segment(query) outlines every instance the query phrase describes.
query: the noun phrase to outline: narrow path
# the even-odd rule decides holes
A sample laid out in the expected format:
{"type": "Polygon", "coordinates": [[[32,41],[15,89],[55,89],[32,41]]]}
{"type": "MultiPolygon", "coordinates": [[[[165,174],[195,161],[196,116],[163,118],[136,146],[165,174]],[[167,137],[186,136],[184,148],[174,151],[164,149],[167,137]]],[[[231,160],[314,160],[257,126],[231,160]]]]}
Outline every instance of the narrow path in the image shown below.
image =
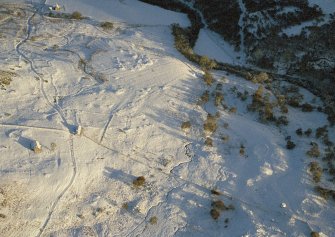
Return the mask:
{"type": "MultiPolygon", "coordinates": [[[[30,65],[31,70],[35,73],[38,78],[40,83],[39,88],[40,86],[40,91],[44,98],[51,108],[53,108],[58,114],[60,116],[64,126],[69,130],[70,127],[60,107],[53,104],[49,100],[44,88],[44,83],[43,74],[39,73],[36,69],[32,60],[27,57],[21,50],[22,45],[25,44],[30,37],[32,30],[33,25],[32,22],[33,18],[42,10],[43,6],[45,6],[46,0],[41,0],[41,6],[35,10],[33,14],[28,18],[27,23],[27,32],[26,37],[17,44],[15,48],[16,51],[19,56],[24,58],[30,65]]],[[[59,202],[68,190],[72,185],[75,179],[77,172],[77,165],[76,160],[74,155],[73,140],[73,136],[71,134],[69,144],[70,142],[70,153],[72,164],[72,168],[73,170],[71,178],[69,182],[62,192],[57,196],[50,209],[47,217],[39,231],[37,237],[41,236],[46,228],[51,218],[53,213],[59,202]]],[[[38,128],[41,129],[46,129],[44,128],[38,128]]],[[[18,126],[20,125],[15,125],[18,126]]]]}
{"type": "Polygon", "coordinates": [[[19,127],[24,128],[30,128],[44,130],[54,131],[61,132],[68,132],[61,129],[60,129],[48,127],[33,126],[27,125],[14,124],[4,123],[0,123],[0,127],[11,127],[15,128],[19,127]]]}
{"type": "Polygon", "coordinates": [[[108,120],[105,125],[102,132],[99,142],[100,143],[102,142],[106,132],[112,120],[113,116],[113,112],[111,112],[111,113],[108,120]]]}
{"type": "Polygon", "coordinates": [[[36,9],[32,15],[28,18],[27,23],[27,32],[26,37],[22,40],[16,45],[15,49],[18,55],[26,60],[30,65],[31,70],[34,72],[39,80],[40,84],[40,91],[46,101],[49,105],[51,107],[58,113],[61,118],[62,121],[64,126],[68,129],[70,127],[66,120],[66,119],[60,108],[58,108],[50,102],[44,89],[44,82],[43,75],[37,71],[32,60],[27,57],[22,51],[21,48],[23,44],[25,44],[30,37],[32,30],[33,25],[32,22],[33,18],[41,11],[46,2],[46,0],[42,0],[41,3],[41,7],[36,9]]]}
{"type": "Polygon", "coordinates": [[[69,182],[62,192],[58,195],[51,207],[49,211],[48,215],[44,223],[40,229],[38,235],[37,233],[37,237],[40,237],[43,233],[47,226],[51,218],[53,213],[59,202],[72,185],[74,182],[75,178],[77,174],[77,166],[76,159],[74,154],[73,139],[73,134],[72,136],[71,134],[69,143],[70,147],[70,152],[72,164],[72,168],[73,170],[71,178],[69,182]]]}
{"type": "MultiPolygon", "coordinates": [[[[119,155],[124,157],[123,159],[131,160],[135,162],[146,166],[151,169],[153,169],[162,175],[168,178],[173,178],[178,181],[183,183],[181,185],[189,184],[187,185],[192,185],[197,188],[201,190],[206,190],[207,194],[211,192],[210,188],[194,182],[185,178],[181,177],[172,171],[175,170],[175,166],[170,172],[166,172],[158,168],[145,163],[137,159],[131,158],[132,156],[129,154],[125,154],[119,151],[97,142],[87,136],[84,135],[82,136],[91,141],[101,147],[114,152],[119,155]]],[[[286,209],[286,211],[283,211],[267,208],[257,203],[252,203],[243,199],[239,197],[235,196],[228,192],[220,189],[221,195],[229,199],[245,205],[253,209],[266,213],[272,213],[278,216],[286,216],[293,219],[298,220],[308,225],[313,224],[317,225],[318,223],[311,221],[299,216],[294,210],[290,209],[286,209]]],[[[146,156],[147,153],[151,153],[156,157],[159,155],[149,152],[145,153],[140,151],[132,151],[139,156],[138,157],[142,156],[146,156]]],[[[156,163],[159,167],[160,164],[154,160],[151,160],[152,163],[156,163]]],[[[128,235],[135,231],[138,226],[131,231],[128,235]]]]}

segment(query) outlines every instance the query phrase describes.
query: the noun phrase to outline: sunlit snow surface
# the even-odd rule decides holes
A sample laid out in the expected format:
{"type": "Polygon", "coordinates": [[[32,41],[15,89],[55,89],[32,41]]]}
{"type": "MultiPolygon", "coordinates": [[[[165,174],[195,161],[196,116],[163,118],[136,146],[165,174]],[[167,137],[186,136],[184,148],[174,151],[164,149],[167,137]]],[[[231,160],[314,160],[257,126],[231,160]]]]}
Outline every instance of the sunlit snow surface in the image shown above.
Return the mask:
{"type": "MultiPolygon", "coordinates": [[[[203,107],[198,104],[201,94],[206,90],[215,91],[215,86],[207,87],[201,79],[202,71],[175,51],[169,23],[190,24],[185,15],[164,10],[135,1],[96,1],[58,1],[68,12],[79,11],[90,19],[72,21],[37,15],[27,22],[35,10],[29,3],[23,5],[3,5],[13,15],[1,19],[0,69],[17,73],[10,85],[0,93],[0,236],[205,236],[309,236],[312,230],[321,232],[330,237],[335,233],[335,210],[332,202],[324,200],[315,193],[308,166],[311,160],[305,154],[311,141],[322,143],[313,138],[299,138],[295,133],[296,128],[316,128],[327,124],[326,116],[320,112],[304,113],[297,109],[289,108],[289,125],[280,129],[272,125],[258,122],[256,114],[248,112],[247,106],[251,101],[251,95],[245,102],[236,97],[236,91],[254,93],[258,85],[220,71],[213,71],[215,78],[221,82],[226,106],[237,108],[236,115],[213,105],[213,97],[203,107]],[[220,112],[217,130],[214,135],[204,134],[203,127],[207,112],[220,112]],[[227,205],[233,205],[235,209],[223,212],[217,221],[210,216],[211,202],[220,199],[227,205]],[[115,21],[113,30],[105,31],[98,25],[101,20],[115,21]],[[291,136],[298,146],[292,152],[285,148],[287,136],[291,136]],[[139,176],[145,176],[145,186],[135,188],[132,181],[139,176]],[[42,153],[34,153],[31,146],[37,140],[42,144],[42,153]],[[192,127],[187,131],[182,131],[181,123],[190,120],[192,127]],[[213,147],[204,146],[206,136],[212,136],[213,147]],[[79,124],[83,129],[82,136],[74,134],[79,124]],[[220,191],[222,196],[211,195],[211,188],[220,191]],[[241,145],[245,146],[245,155],[240,154],[241,145]],[[230,136],[225,143],[221,138],[225,136],[230,136]],[[280,207],[283,202],[287,208],[280,207]]],[[[316,106],[323,104],[308,91],[300,89],[305,101],[316,106]]],[[[221,59],[233,62],[236,57],[227,45],[224,51],[232,55],[221,59]]],[[[215,55],[217,48],[212,45],[202,54],[215,55]]],[[[329,129],[330,139],[334,141],[334,131],[329,129]]],[[[53,5],[56,1],[48,1],[46,5],[53,5]]]]}

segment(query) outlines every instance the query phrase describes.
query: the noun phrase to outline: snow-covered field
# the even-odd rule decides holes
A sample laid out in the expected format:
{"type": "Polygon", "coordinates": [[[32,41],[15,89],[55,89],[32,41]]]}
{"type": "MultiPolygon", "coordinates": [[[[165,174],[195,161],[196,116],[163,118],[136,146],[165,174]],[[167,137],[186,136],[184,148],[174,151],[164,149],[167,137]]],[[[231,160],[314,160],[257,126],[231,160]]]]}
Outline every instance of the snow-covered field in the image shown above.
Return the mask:
{"type": "MultiPolygon", "coordinates": [[[[116,1],[62,0],[57,2],[68,12],[79,11],[90,19],[76,20],[52,18],[38,14],[57,1],[25,3],[21,1],[0,4],[0,56],[1,70],[14,73],[11,83],[0,92],[0,236],[241,236],[310,236],[311,231],[323,232],[320,236],[335,236],[335,210],[333,200],[326,201],[316,193],[308,165],[312,159],[306,156],[310,141],[321,143],[312,136],[301,138],[296,135],[295,129],[314,129],[327,124],[326,115],[318,112],[304,113],[299,109],[289,108],[289,126],[279,128],[273,125],[258,122],[257,116],[246,109],[251,100],[251,96],[242,102],[235,93],[246,91],[251,95],[259,85],[220,71],[212,72],[222,87],[216,85],[206,86],[202,79],[202,71],[188,61],[174,49],[170,26],[174,22],[186,26],[190,23],[185,15],[164,10],[133,0],[116,1]],[[222,107],[213,105],[213,98],[203,105],[198,102],[205,89],[211,92],[220,91],[227,107],[236,107],[237,113],[232,113],[222,107]],[[205,133],[203,127],[208,112],[220,115],[217,119],[218,129],[214,134],[205,133]],[[224,210],[216,221],[210,215],[213,202],[222,200],[229,210],[224,210]],[[99,25],[99,21],[115,21],[113,30],[104,30],[99,25]],[[293,150],[285,149],[288,135],[298,146],[293,150]],[[31,147],[37,139],[42,146],[41,152],[34,152],[31,147]],[[144,176],[144,184],[134,185],[134,179],[144,176]],[[183,130],[180,124],[190,120],[191,128],[183,130]],[[212,138],[213,146],[204,145],[207,136],[212,138]],[[82,134],[74,134],[79,126],[83,127],[82,134]]],[[[305,101],[317,106],[323,104],[307,91],[300,89],[305,101]]],[[[205,54],[207,45],[197,44],[198,50],[205,54]]],[[[335,136],[333,128],[329,128],[329,137],[334,142],[335,136]]],[[[236,55],[228,55],[227,60],[236,55]]]]}

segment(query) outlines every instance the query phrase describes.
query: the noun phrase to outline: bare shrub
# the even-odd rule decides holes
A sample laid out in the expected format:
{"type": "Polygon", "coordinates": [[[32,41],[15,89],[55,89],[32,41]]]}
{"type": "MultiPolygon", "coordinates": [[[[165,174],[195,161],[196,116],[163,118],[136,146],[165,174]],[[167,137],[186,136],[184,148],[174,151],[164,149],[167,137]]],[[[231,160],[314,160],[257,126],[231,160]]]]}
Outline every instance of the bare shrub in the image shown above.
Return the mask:
{"type": "Polygon", "coordinates": [[[243,93],[239,91],[237,93],[237,97],[241,99],[241,101],[243,101],[247,100],[249,93],[249,92],[245,90],[243,93]]]}
{"type": "Polygon", "coordinates": [[[300,128],[296,130],[296,134],[299,136],[302,136],[303,134],[302,129],[300,128]]]}
{"type": "Polygon", "coordinates": [[[255,92],[253,95],[253,99],[251,104],[249,106],[248,104],[248,109],[252,111],[255,111],[262,107],[264,105],[263,96],[264,88],[263,86],[259,86],[259,87],[255,92]]]}
{"type": "Polygon", "coordinates": [[[327,134],[328,134],[327,126],[325,124],[325,126],[317,128],[316,131],[316,135],[315,133],[316,138],[319,138],[326,135],[327,134]]]}
{"type": "Polygon", "coordinates": [[[213,201],[211,204],[212,208],[214,208],[214,209],[222,211],[233,210],[235,209],[234,206],[230,205],[226,206],[222,200],[215,200],[217,201],[213,201]]]}
{"type": "Polygon", "coordinates": [[[183,122],[181,125],[181,129],[183,130],[186,130],[191,128],[191,125],[190,121],[185,121],[187,122],[183,122]]]}
{"type": "Polygon", "coordinates": [[[321,187],[322,186],[318,186],[317,185],[316,190],[320,195],[323,198],[327,200],[331,197],[335,200],[335,191],[330,189],[321,187]]]}
{"type": "Polygon", "coordinates": [[[220,92],[216,92],[215,99],[215,106],[219,106],[222,102],[224,98],[222,93],[220,92]]]}
{"type": "Polygon", "coordinates": [[[244,156],[245,154],[245,148],[243,144],[242,145],[241,143],[239,152],[241,156],[244,156]]]}
{"type": "Polygon", "coordinates": [[[285,116],[279,116],[276,120],[276,125],[278,126],[283,125],[287,126],[289,122],[288,118],[285,116]]]}
{"type": "Polygon", "coordinates": [[[207,70],[205,70],[205,75],[204,73],[203,78],[206,84],[210,86],[210,84],[211,86],[214,80],[213,75],[207,70]]]}
{"type": "Polygon", "coordinates": [[[301,108],[303,112],[312,112],[314,108],[313,106],[308,103],[305,103],[301,105],[301,108]]]}
{"type": "Polygon", "coordinates": [[[203,104],[208,102],[209,100],[209,91],[207,90],[201,95],[200,100],[198,103],[199,104],[203,104]]]}
{"type": "Polygon", "coordinates": [[[153,224],[157,224],[158,218],[156,216],[152,216],[154,217],[151,217],[149,221],[151,223],[149,224],[155,225],[153,224]]]}
{"type": "Polygon", "coordinates": [[[217,124],[216,117],[210,114],[209,115],[208,113],[207,118],[203,126],[205,131],[212,133],[216,131],[217,128],[217,124]]]}
{"type": "Polygon", "coordinates": [[[137,187],[143,186],[145,182],[145,177],[144,176],[140,176],[138,177],[134,180],[133,181],[133,185],[137,187]]]}
{"type": "Polygon", "coordinates": [[[304,133],[305,135],[309,137],[311,135],[312,131],[311,127],[310,129],[309,127],[304,133]]]}
{"type": "Polygon", "coordinates": [[[75,19],[80,20],[84,18],[80,12],[76,11],[74,11],[70,16],[71,19],[75,19]]]}
{"type": "Polygon", "coordinates": [[[5,89],[6,86],[9,86],[12,80],[12,78],[17,76],[17,74],[13,72],[11,72],[0,70],[0,85],[1,89],[5,89]]]}
{"type": "Polygon", "coordinates": [[[318,183],[319,182],[320,182],[322,174],[322,169],[317,162],[314,161],[309,164],[309,171],[312,173],[314,182],[318,183]]]}
{"type": "Polygon", "coordinates": [[[253,75],[252,82],[257,83],[261,83],[261,84],[266,82],[270,82],[271,80],[269,75],[265,72],[260,72],[259,74],[253,75]]]}
{"type": "Polygon", "coordinates": [[[295,148],[296,144],[290,140],[288,140],[286,146],[286,148],[290,150],[295,148]]]}
{"type": "Polygon", "coordinates": [[[127,202],[122,204],[122,209],[128,210],[129,208],[129,204],[127,202]]]}
{"type": "Polygon", "coordinates": [[[237,108],[236,107],[232,107],[229,109],[229,113],[236,113],[237,112],[237,108]]]}
{"type": "Polygon", "coordinates": [[[206,56],[201,56],[199,62],[200,67],[204,70],[209,70],[213,69],[216,65],[216,62],[214,60],[210,59],[206,56]]]}
{"type": "Polygon", "coordinates": [[[102,22],[100,25],[103,29],[108,30],[110,30],[114,28],[114,24],[111,22],[105,21],[107,22],[102,22]]]}
{"type": "Polygon", "coordinates": [[[215,209],[211,209],[210,214],[213,219],[216,220],[220,217],[220,212],[219,211],[215,209]]]}
{"type": "Polygon", "coordinates": [[[320,237],[320,234],[318,232],[312,231],[311,233],[311,237],[320,237]]]}
{"type": "Polygon", "coordinates": [[[219,200],[215,201],[213,201],[211,205],[212,207],[218,210],[226,210],[228,209],[225,205],[223,201],[219,200]]]}
{"type": "Polygon", "coordinates": [[[216,195],[221,195],[221,192],[218,191],[214,189],[212,189],[211,192],[211,194],[216,195]]]}
{"type": "Polygon", "coordinates": [[[226,136],[222,136],[221,139],[223,142],[228,142],[229,141],[229,137],[227,134],[226,136]]]}
{"type": "Polygon", "coordinates": [[[213,147],[213,140],[209,137],[207,137],[205,141],[205,145],[209,147],[213,147]]]}
{"type": "Polygon", "coordinates": [[[307,155],[311,157],[315,157],[316,158],[320,156],[320,153],[319,148],[317,143],[311,142],[310,146],[311,144],[311,146],[310,150],[306,152],[307,155]]]}
{"type": "Polygon", "coordinates": [[[222,83],[218,83],[216,86],[216,91],[222,91],[223,85],[222,83]]]}
{"type": "Polygon", "coordinates": [[[297,97],[290,97],[287,102],[288,104],[289,105],[293,107],[300,107],[300,99],[297,97]]]}

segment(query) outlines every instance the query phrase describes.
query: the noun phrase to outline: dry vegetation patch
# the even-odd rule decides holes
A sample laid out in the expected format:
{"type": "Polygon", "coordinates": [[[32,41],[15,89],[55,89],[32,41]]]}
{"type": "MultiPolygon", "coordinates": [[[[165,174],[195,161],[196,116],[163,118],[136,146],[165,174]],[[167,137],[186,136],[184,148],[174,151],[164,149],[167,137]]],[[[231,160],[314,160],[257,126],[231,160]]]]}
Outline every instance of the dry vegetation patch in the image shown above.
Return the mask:
{"type": "Polygon", "coordinates": [[[12,78],[17,76],[17,74],[13,72],[3,71],[5,70],[0,70],[0,83],[1,89],[5,90],[5,87],[10,85],[10,84],[12,80],[12,78]]]}

